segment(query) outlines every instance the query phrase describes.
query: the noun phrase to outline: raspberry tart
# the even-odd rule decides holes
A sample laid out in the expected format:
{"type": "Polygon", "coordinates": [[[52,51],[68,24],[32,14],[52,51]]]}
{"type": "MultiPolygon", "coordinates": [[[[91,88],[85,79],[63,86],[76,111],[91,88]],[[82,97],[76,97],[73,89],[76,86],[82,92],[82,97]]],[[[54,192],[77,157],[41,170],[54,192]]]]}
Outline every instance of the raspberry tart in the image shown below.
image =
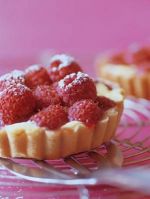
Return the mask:
{"type": "Polygon", "coordinates": [[[146,46],[143,47],[135,46],[131,48],[130,48],[125,51],[112,54],[112,53],[102,56],[98,59],[97,66],[97,72],[99,76],[103,77],[116,82],[120,84],[120,85],[125,91],[127,95],[130,95],[135,96],[141,98],[145,98],[150,100],[150,47],[146,46]]]}
{"type": "Polygon", "coordinates": [[[107,81],[101,79],[97,81],[93,81],[87,74],[83,73],[81,68],[75,60],[67,55],[55,55],[51,60],[50,65],[46,67],[39,65],[34,65],[29,67],[24,71],[20,71],[16,70],[0,77],[0,157],[11,158],[30,158],[42,160],[47,159],[56,159],[65,157],[69,155],[86,151],[93,149],[110,140],[114,135],[122,113],[124,96],[122,89],[107,81]]]}

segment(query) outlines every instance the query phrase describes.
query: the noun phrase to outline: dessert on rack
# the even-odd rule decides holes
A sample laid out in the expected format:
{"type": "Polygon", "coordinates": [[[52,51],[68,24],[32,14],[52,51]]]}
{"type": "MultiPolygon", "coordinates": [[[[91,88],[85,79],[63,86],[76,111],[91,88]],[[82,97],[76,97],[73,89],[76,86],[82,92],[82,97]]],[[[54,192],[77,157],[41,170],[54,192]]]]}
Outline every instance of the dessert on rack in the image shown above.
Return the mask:
{"type": "Polygon", "coordinates": [[[101,79],[95,81],[85,73],[83,73],[81,68],[74,58],[64,54],[52,56],[49,66],[33,65],[29,67],[24,71],[15,70],[0,77],[0,157],[11,158],[30,158],[42,160],[47,159],[56,159],[65,157],[69,155],[87,151],[95,148],[106,142],[110,141],[115,134],[123,109],[124,94],[122,89],[115,85],[105,80],[101,79]]]}
{"type": "Polygon", "coordinates": [[[127,95],[131,95],[136,97],[150,99],[150,46],[146,46],[142,47],[135,45],[126,50],[115,53],[107,53],[99,57],[97,61],[97,74],[102,77],[116,82],[120,84],[120,85],[125,91],[127,95]]]}

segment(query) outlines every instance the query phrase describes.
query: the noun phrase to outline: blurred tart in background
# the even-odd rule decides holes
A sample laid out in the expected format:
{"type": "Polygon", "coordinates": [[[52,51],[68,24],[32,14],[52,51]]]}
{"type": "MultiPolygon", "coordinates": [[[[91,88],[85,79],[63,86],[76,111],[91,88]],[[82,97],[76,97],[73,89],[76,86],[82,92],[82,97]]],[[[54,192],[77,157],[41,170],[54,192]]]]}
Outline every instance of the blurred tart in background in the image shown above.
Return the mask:
{"type": "Polygon", "coordinates": [[[140,98],[145,98],[150,100],[150,46],[143,46],[141,47],[136,45],[124,51],[122,51],[115,53],[110,53],[103,55],[98,58],[96,63],[97,75],[104,78],[111,80],[120,84],[120,85],[125,91],[127,95],[131,95],[140,98]]]}

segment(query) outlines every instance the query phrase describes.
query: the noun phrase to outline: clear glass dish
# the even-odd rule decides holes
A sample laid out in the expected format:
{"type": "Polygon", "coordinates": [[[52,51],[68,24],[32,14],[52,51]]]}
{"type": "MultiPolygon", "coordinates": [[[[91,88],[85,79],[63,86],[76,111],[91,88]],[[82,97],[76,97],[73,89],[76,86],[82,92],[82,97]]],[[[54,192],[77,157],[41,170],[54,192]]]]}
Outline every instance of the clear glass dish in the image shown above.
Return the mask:
{"type": "MultiPolygon", "coordinates": [[[[52,180],[51,184],[47,184],[43,183],[30,181],[26,180],[14,175],[2,166],[0,169],[0,197],[3,198],[69,198],[100,198],[100,197],[113,199],[114,198],[148,198],[150,193],[146,192],[141,186],[141,190],[133,191],[126,186],[112,186],[113,184],[111,182],[111,186],[101,182],[97,181],[91,183],[91,179],[90,177],[82,180],[81,183],[78,183],[73,179],[69,186],[64,186],[65,183],[59,181],[59,178],[56,179],[60,185],[53,185],[53,179],[49,179],[50,182],[52,180]],[[94,186],[89,186],[91,184],[94,186]]],[[[121,122],[116,135],[114,141],[119,147],[123,154],[124,159],[123,164],[123,169],[133,168],[139,166],[146,171],[146,169],[150,169],[150,119],[150,102],[144,99],[140,99],[128,98],[125,102],[125,107],[121,122]]],[[[80,162],[80,163],[88,168],[95,169],[95,164],[89,157],[86,153],[83,153],[75,156],[80,162]]],[[[62,160],[58,160],[54,161],[50,161],[50,164],[54,166],[61,171],[72,172],[70,167],[62,160]]],[[[32,160],[26,161],[27,160],[21,161],[21,164],[27,166],[36,167],[32,160]]],[[[104,146],[103,146],[96,150],[101,154],[104,155],[106,151],[104,146]]],[[[134,168],[133,173],[130,173],[134,180],[134,168]]],[[[112,179],[116,177],[114,172],[112,179]]],[[[17,163],[21,160],[16,160],[17,163]]],[[[121,178],[122,181],[126,179],[121,178]]],[[[124,173],[120,173],[121,176],[124,173]]]]}

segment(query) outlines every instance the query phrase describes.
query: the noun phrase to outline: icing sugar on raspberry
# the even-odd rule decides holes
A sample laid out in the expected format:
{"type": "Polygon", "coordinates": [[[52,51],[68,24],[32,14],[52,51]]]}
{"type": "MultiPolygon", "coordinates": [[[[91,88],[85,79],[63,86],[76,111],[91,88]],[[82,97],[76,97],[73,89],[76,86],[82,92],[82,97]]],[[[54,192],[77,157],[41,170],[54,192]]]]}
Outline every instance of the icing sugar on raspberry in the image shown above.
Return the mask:
{"type": "Polygon", "coordinates": [[[22,71],[18,70],[15,70],[10,73],[6,73],[8,74],[3,75],[0,77],[0,81],[2,81],[6,83],[8,82],[9,84],[11,80],[12,83],[13,81],[16,82],[17,80],[22,83],[24,83],[24,76],[23,78],[24,74],[22,71]]]}
{"type": "Polygon", "coordinates": [[[32,65],[28,67],[25,71],[25,73],[35,72],[40,70],[41,69],[41,65],[35,64],[36,65],[32,65]]]}
{"type": "Polygon", "coordinates": [[[76,73],[73,73],[68,75],[63,79],[59,81],[58,86],[62,89],[67,90],[73,86],[75,85],[79,85],[83,82],[87,80],[88,77],[89,79],[89,76],[87,74],[80,72],[76,73]],[[72,83],[71,81],[70,83],[66,85],[65,81],[68,79],[72,79],[72,83]]]}
{"type": "MultiPolygon", "coordinates": [[[[65,54],[57,54],[59,55],[54,55],[51,59],[50,63],[52,63],[56,61],[60,61],[60,63],[58,67],[57,67],[59,70],[63,68],[68,66],[69,65],[73,62],[75,61],[74,58],[65,54]]],[[[57,69],[54,67],[51,69],[55,71],[57,69]]]]}
{"type": "Polygon", "coordinates": [[[15,84],[15,86],[11,84],[9,85],[8,86],[6,89],[0,92],[0,96],[2,96],[6,94],[7,93],[11,93],[9,92],[13,93],[13,95],[17,96],[21,95],[27,91],[30,91],[30,89],[24,85],[20,83],[16,83],[18,84],[15,84]]]}

